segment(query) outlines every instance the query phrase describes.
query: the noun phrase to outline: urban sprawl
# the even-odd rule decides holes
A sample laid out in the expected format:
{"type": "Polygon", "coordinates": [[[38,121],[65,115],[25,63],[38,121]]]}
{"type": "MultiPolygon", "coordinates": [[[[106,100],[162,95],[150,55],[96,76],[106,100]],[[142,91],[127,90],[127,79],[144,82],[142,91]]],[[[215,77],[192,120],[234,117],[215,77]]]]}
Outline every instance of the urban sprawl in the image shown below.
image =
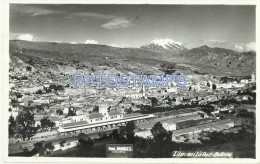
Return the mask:
{"type": "Polygon", "coordinates": [[[238,117],[240,111],[255,112],[255,75],[246,78],[226,77],[220,77],[204,75],[187,75],[187,87],[177,87],[176,83],[172,83],[166,88],[141,86],[138,82],[136,86],[130,85],[126,88],[111,88],[107,87],[91,88],[93,87],[84,88],[84,85],[74,89],[71,75],[63,73],[55,76],[55,73],[50,73],[51,78],[47,80],[38,75],[38,71],[28,64],[23,68],[10,68],[10,75],[9,119],[9,155],[15,155],[33,151],[38,143],[45,143],[44,154],[51,152],[62,151],[71,149],[79,144],[78,135],[85,134],[92,140],[97,140],[105,136],[113,135],[116,131],[120,133],[121,129],[127,128],[129,122],[134,123],[134,136],[143,138],[150,139],[155,138],[154,127],[160,126],[171,134],[171,141],[178,143],[191,143],[200,144],[200,138],[207,138],[206,134],[214,132],[235,133],[243,128],[244,121],[238,117]],[[65,84],[63,83],[64,79],[67,79],[65,84]],[[196,80],[199,76],[201,80],[196,80]]]}

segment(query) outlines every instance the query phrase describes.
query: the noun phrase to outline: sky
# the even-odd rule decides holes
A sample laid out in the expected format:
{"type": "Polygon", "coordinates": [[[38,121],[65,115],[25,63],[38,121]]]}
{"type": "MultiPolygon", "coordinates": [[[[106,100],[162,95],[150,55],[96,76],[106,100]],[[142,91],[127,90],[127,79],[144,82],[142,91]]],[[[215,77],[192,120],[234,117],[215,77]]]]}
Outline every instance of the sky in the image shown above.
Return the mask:
{"type": "Polygon", "coordinates": [[[255,6],[241,6],[219,5],[212,6],[206,5],[101,5],[77,4],[10,4],[10,40],[49,41],[74,43],[97,44],[102,44],[123,47],[138,47],[148,44],[155,39],[164,39],[168,38],[181,43],[188,49],[204,45],[227,48],[242,51],[254,50],[256,37],[255,30],[255,6]]]}

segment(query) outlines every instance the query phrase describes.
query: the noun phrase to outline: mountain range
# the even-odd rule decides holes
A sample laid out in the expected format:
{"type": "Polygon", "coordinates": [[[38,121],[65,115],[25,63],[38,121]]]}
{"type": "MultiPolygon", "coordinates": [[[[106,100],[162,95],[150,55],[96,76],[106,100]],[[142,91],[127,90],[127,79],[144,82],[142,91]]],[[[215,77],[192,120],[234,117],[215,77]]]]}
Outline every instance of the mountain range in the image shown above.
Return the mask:
{"type": "Polygon", "coordinates": [[[168,65],[168,68],[174,68],[176,72],[198,74],[208,74],[220,76],[246,76],[252,74],[256,69],[256,53],[252,51],[248,52],[239,52],[222,48],[213,48],[206,46],[199,47],[188,50],[180,43],[169,40],[157,40],[159,39],[153,41],[148,45],[137,48],[121,48],[95,44],[76,44],[47,42],[35,42],[14,40],[10,40],[9,44],[10,50],[10,55],[11,59],[15,57],[20,59],[26,63],[30,60],[42,60],[53,65],[57,64],[58,62],[71,63],[76,61],[79,63],[87,63],[93,67],[104,66],[104,65],[117,70],[144,72],[149,71],[155,71],[156,69],[163,70],[162,66],[168,65]]]}

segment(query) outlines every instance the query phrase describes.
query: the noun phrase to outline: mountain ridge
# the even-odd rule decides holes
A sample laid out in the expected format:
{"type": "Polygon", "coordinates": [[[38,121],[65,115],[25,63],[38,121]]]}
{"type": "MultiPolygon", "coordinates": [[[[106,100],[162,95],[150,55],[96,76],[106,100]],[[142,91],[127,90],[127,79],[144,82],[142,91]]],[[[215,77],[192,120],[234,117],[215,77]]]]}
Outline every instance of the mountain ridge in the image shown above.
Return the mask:
{"type": "Polygon", "coordinates": [[[142,71],[142,66],[147,67],[147,70],[152,70],[157,67],[158,64],[169,65],[174,65],[175,69],[182,68],[182,72],[189,69],[193,71],[217,75],[249,75],[253,72],[255,72],[256,58],[255,52],[237,52],[232,50],[221,48],[211,48],[207,46],[203,46],[179,52],[166,51],[162,52],[156,52],[139,48],[118,48],[105,45],[91,44],[74,44],[64,43],[42,42],[19,41],[15,40],[9,42],[10,48],[10,56],[16,56],[19,58],[23,58],[27,61],[32,58],[42,59],[48,61],[53,61],[69,63],[76,61],[83,63],[89,62],[95,66],[110,65],[111,67],[121,64],[120,69],[126,65],[129,65],[129,71],[131,71],[131,65],[136,65],[136,70],[138,66],[140,71],[142,71]]]}

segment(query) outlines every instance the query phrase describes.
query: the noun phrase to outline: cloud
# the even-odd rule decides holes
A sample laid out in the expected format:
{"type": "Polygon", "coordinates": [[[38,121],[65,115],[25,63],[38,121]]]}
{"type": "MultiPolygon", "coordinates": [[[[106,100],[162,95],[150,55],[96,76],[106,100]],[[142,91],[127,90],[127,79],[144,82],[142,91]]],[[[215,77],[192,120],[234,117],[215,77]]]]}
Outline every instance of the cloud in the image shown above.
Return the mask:
{"type": "Polygon", "coordinates": [[[85,44],[98,44],[98,42],[94,40],[87,40],[86,39],[85,44]]]}
{"type": "Polygon", "coordinates": [[[218,40],[212,39],[210,40],[206,40],[201,42],[201,44],[205,44],[211,47],[218,47],[223,48],[230,49],[241,52],[254,51],[255,51],[255,42],[243,43],[236,43],[225,40],[218,40]]]}
{"type": "Polygon", "coordinates": [[[59,15],[59,18],[76,18],[89,17],[93,17],[99,19],[113,19],[117,17],[112,15],[99,13],[91,12],[86,12],[86,9],[83,7],[77,7],[75,8],[68,6],[52,5],[54,6],[42,5],[31,5],[25,4],[27,5],[19,4],[12,4],[10,7],[10,15],[11,17],[24,16],[34,16],[53,15],[59,15]]]}
{"type": "Polygon", "coordinates": [[[203,42],[217,43],[223,43],[228,41],[224,40],[217,40],[211,39],[213,40],[207,40],[203,42]]]}
{"type": "Polygon", "coordinates": [[[113,19],[110,21],[102,25],[103,28],[110,29],[127,28],[125,27],[133,26],[132,22],[129,20],[123,17],[119,17],[121,18],[117,18],[113,19]]]}
{"type": "Polygon", "coordinates": [[[234,50],[241,52],[244,50],[243,46],[241,45],[234,45],[234,50]]]}
{"type": "Polygon", "coordinates": [[[38,10],[36,11],[31,11],[30,15],[31,13],[31,16],[35,16],[46,15],[54,14],[58,13],[51,10],[38,10]]]}
{"type": "Polygon", "coordinates": [[[98,13],[84,12],[80,11],[82,12],[76,12],[68,14],[62,18],[71,19],[80,19],[82,21],[86,21],[86,17],[92,18],[94,19],[106,21],[106,23],[102,24],[101,27],[108,29],[112,29],[125,28],[133,25],[132,21],[126,18],[127,17],[122,17],[113,15],[103,14],[98,13]]]}
{"type": "Polygon", "coordinates": [[[48,20],[49,18],[55,19],[71,19],[75,20],[84,21],[88,18],[94,19],[102,21],[101,26],[102,27],[106,29],[112,29],[125,28],[133,25],[131,20],[130,20],[125,17],[109,14],[105,14],[101,12],[87,12],[85,7],[80,7],[80,6],[75,8],[68,6],[62,6],[56,5],[49,7],[51,6],[33,5],[23,5],[19,4],[19,5],[15,4],[10,6],[10,17],[14,17],[27,16],[31,17],[44,16],[48,16],[48,20]]]}
{"type": "Polygon", "coordinates": [[[127,48],[129,47],[125,45],[113,44],[108,45],[112,47],[123,48],[127,48]]]}
{"type": "Polygon", "coordinates": [[[64,13],[64,11],[58,10],[54,10],[33,5],[34,6],[28,5],[24,5],[18,4],[20,5],[11,5],[10,8],[10,17],[28,16],[34,16],[32,17],[46,15],[51,15],[55,14],[64,13]]]}
{"type": "Polygon", "coordinates": [[[237,44],[234,45],[234,50],[241,52],[250,51],[255,51],[256,46],[255,43],[256,42],[250,42],[246,44],[243,43],[237,44]]]}
{"type": "Polygon", "coordinates": [[[247,44],[246,45],[246,51],[255,51],[256,47],[256,46],[255,42],[251,42],[247,44]]]}
{"type": "Polygon", "coordinates": [[[30,41],[34,41],[34,36],[30,34],[21,34],[15,39],[17,40],[21,40],[30,41]]]}
{"type": "Polygon", "coordinates": [[[76,13],[71,13],[71,16],[82,17],[80,18],[85,17],[92,17],[98,19],[103,19],[105,20],[118,18],[116,16],[104,14],[97,13],[85,12],[74,12],[76,13]]]}

